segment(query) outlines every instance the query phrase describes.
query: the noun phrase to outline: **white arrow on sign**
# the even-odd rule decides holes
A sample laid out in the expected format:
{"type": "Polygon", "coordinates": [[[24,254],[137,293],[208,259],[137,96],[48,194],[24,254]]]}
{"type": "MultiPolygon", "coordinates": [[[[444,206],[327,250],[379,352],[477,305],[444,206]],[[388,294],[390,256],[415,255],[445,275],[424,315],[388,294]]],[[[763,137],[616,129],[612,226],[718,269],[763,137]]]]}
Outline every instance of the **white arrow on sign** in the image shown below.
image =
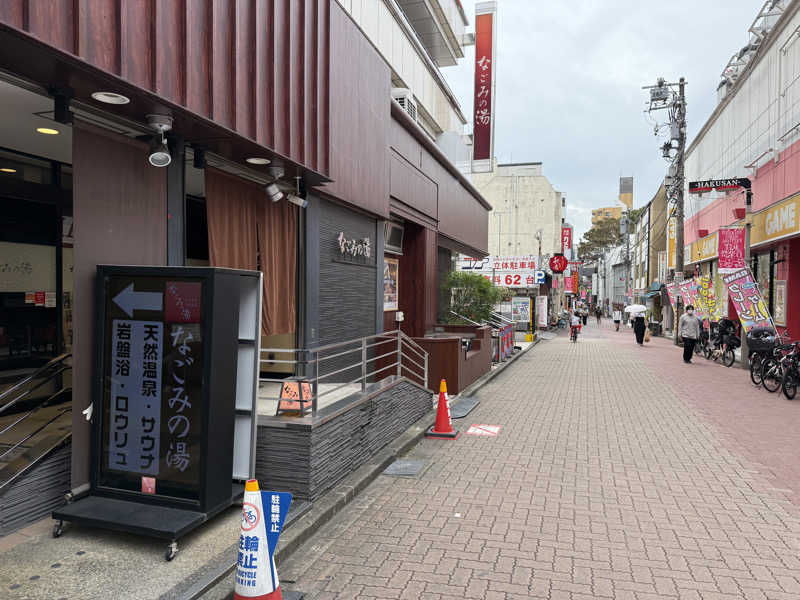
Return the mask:
{"type": "Polygon", "coordinates": [[[158,292],[138,292],[134,291],[134,284],[132,283],[122,290],[113,300],[128,316],[132,318],[134,310],[139,310],[162,311],[163,294],[158,292]]]}

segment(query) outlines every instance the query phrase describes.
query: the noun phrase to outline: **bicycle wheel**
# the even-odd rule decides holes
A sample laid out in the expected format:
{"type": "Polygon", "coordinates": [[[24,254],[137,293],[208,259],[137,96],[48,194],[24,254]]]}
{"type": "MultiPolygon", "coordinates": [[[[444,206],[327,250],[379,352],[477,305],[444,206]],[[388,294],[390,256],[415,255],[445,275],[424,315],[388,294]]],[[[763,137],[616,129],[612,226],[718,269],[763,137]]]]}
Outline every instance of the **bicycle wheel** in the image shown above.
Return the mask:
{"type": "Polygon", "coordinates": [[[713,350],[712,346],[708,343],[706,343],[703,348],[704,356],[706,360],[710,360],[712,355],[713,350]]]}
{"type": "Polygon", "coordinates": [[[788,368],[784,374],[781,384],[782,390],[787,399],[792,400],[795,398],[797,392],[798,378],[798,374],[795,368],[788,368]]]}
{"type": "Polygon", "coordinates": [[[723,364],[727,367],[731,367],[735,361],[735,354],[733,350],[727,347],[723,352],[722,357],[723,364]]]}
{"type": "Polygon", "coordinates": [[[762,386],[768,391],[772,393],[776,392],[781,386],[782,377],[783,375],[780,363],[774,358],[767,358],[762,364],[762,386]]]}
{"type": "Polygon", "coordinates": [[[755,354],[751,357],[750,366],[750,374],[751,380],[755,386],[760,386],[762,382],[762,358],[759,354],[755,354]]]}

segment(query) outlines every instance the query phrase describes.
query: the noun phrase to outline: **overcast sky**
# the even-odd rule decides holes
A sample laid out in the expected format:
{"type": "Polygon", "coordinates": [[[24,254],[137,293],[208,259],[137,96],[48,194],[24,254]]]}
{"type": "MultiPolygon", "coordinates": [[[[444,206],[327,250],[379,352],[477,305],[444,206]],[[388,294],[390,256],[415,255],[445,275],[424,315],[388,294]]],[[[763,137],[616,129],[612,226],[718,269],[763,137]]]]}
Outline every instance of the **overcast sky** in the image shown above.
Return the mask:
{"type": "MultiPolygon", "coordinates": [[[[659,149],[660,144],[643,113],[647,94],[640,86],[651,84],[660,76],[672,81],[687,77],[688,141],[692,140],[714,109],[720,75],[730,56],[748,42],[748,29],[764,0],[673,0],[666,2],[635,0],[499,0],[496,108],[495,154],[500,162],[542,161],[545,176],[567,197],[567,220],[576,226],[576,240],[590,225],[591,208],[617,204],[619,176],[634,176],[634,206],[646,204],[657,191],[667,167],[659,149]]],[[[472,45],[458,66],[442,69],[462,105],[463,112],[471,121],[474,49],[472,45]]],[[[474,31],[474,0],[461,0],[470,21],[469,30],[474,31]]]]}

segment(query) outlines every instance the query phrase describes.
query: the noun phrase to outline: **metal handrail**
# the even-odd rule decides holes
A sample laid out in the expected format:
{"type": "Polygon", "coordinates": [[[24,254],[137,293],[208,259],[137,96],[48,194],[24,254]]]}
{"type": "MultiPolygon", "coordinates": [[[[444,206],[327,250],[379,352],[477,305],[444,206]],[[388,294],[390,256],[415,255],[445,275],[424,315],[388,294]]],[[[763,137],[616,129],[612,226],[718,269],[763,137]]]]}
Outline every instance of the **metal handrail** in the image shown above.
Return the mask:
{"type": "MultiPolygon", "coordinates": [[[[72,356],[71,353],[65,353],[52,359],[47,363],[33,372],[27,377],[18,382],[11,387],[0,394],[0,401],[1,401],[14,392],[28,384],[31,381],[40,377],[42,373],[50,369],[55,365],[64,361],[72,356]]],[[[7,405],[0,407],[0,414],[4,411],[7,405]]]]}
{"type": "MultiPolygon", "coordinates": [[[[367,380],[394,368],[398,377],[404,377],[403,370],[406,369],[406,376],[419,382],[427,388],[429,354],[409,336],[400,329],[305,349],[270,348],[261,350],[260,364],[288,364],[303,368],[302,372],[312,385],[311,405],[313,416],[317,411],[319,398],[332,394],[346,387],[360,382],[362,393],[366,391],[367,380]],[[362,371],[359,377],[324,391],[320,391],[320,384],[336,376],[359,369],[362,371]],[[359,359],[326,373],[321,372],[320,364],[328,364],[334,367],[340,366],[327,361],[360,352],[359,359]],[[263,356],[265,352],[279,354],[295,353],[295,359],[267,359],[263,356]],[[389,365],[381,366],[377,362],[389,359],[396,357],[389,365]],[[394,344],[390,351],[384,353],[387,344],[394,344]],[[384,346],[382,350],[373,350],[379,346],[384,346]],[[322,354],[331,351],[335,353],[328,355],[322,354]]],[[[285,378],[259,377],[259,383],[285,383],[285,378]]],[[[280,398],[266,398],[272,400],[280,400],[280,398]]]]}
{"type": "Polygon", "coordinates": [[[10,430],[14,427],[34,414],[40,409],[48,406],[51,401],[66,392],[72,392],[71,386],[66,388],[61,388],[42,402],[19,418],[8,425],[0,431],[0,436],[10,430]]]}
{"type": "Polygon", "coordinates": [[[506,319],[502,314],[495,311],[490,312],[490,316],[498,320],[502,323],[504,323],[507,325],[513,325],[515,321],[506,319]]]}

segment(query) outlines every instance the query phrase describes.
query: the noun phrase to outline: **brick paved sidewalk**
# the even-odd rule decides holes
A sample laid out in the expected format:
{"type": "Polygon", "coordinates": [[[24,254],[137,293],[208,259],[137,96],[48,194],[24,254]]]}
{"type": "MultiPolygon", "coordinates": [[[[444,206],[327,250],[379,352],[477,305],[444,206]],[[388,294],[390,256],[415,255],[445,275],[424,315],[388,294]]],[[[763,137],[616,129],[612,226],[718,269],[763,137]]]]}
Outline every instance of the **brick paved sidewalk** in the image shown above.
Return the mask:
{"type": "Polygon", "coordinates": [[[681,390],[658,370],[657,347],[637,348],[629,331],[619,334],[589,325],[575,345],[562,336],[539,345],[480,391],[481,405],[459,424],[463,434],[456,442],[425,440],[408,457],[426,459],[430,467],[414,480],[382,476],[279,569],[285,588],[305,591],[308,598],[570,598],[575,600],[594,598],[644,599],[655,598],[800,598],[800,511],[775,489],[752,462],[689,403],[676,397],[681,390]],[[472,422],[502,426],[497,438],[465,436],[463,432],[472,422]]]}
{"type": "MultiPolygon", "coordinates": [[[[748,371],[739,367],[739,363],[728,369],[719,362],[712,362],[695,355],[692,366],[682,363],[682,348],[676,347],[671,339],[653,338],[637,356],[680,398],[684,400],[711,423],[729,447],[739,452],[750,460],[759,464],[759,470],[771,479],[773,485],[784,490],[787,498],[800,507],[800,395],[796,401],[789,401],[780,393],[771,394],[752,384],[748,371]]],[[[633,335],[624,335],[603,327],[600,335],[620,346],[634,346],[633,335]]]]}

